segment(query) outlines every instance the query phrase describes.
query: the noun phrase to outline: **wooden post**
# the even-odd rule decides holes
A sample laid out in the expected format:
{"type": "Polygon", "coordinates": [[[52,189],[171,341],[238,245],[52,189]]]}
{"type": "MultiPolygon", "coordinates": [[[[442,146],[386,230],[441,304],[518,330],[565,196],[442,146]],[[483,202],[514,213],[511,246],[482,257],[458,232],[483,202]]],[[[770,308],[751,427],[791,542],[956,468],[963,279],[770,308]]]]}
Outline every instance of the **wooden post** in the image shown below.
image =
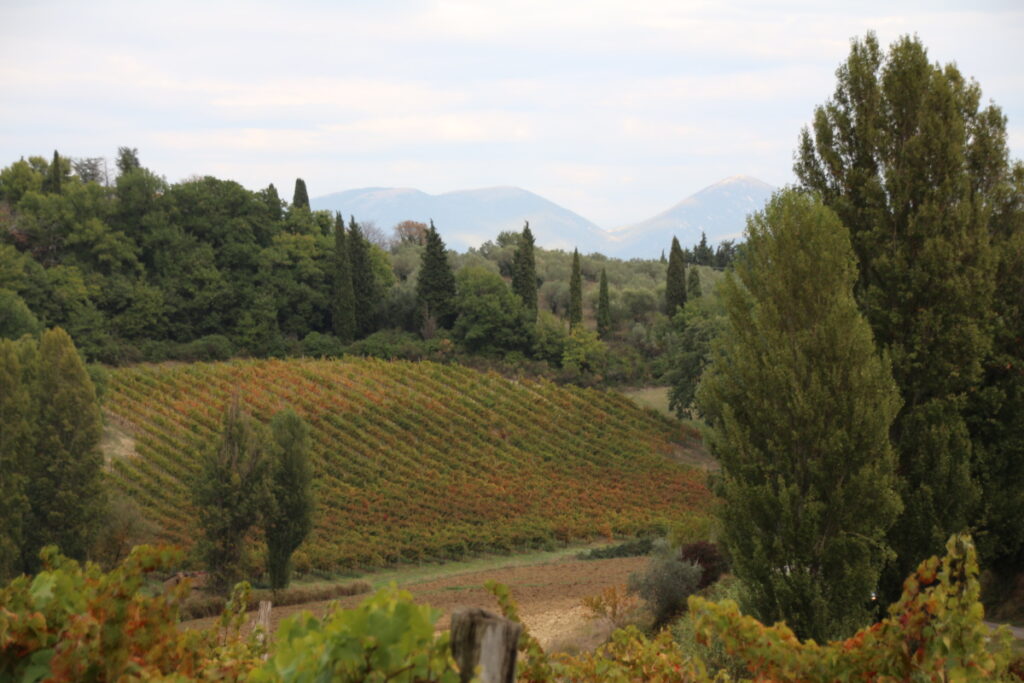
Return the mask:
{"type": "Polygon", "coordinates": [[[451,640],[453,656],[459,666],[462,683],[468,683],[479,666],[481,683],[514,683],[518,642],[522,629],[522,624],[497,616],[480,608],[464,608],[454,612],[451,618],[451,640]]]}
{"type": "MultiPolygon", "coordinates": [[[[272,605],[272,601],[260,601],[259,606],[258,615],[254,627],[257,631],[257,638],[262,645],[265,645],[270,633],[270,620],[272,605]]],[[[264,660],[267,659],[267,652],[263,657],[264,660]]]]}

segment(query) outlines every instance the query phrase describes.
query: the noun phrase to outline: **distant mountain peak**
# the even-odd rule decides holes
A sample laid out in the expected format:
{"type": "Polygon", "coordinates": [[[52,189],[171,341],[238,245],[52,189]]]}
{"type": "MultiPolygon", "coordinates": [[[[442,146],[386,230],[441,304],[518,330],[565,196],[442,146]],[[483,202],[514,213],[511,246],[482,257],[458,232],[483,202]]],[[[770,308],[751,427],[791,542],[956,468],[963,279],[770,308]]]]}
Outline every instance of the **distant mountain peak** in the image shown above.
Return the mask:
{"type": "Polygon", "coordinates": [[[545,248],[570,250],[576,247],[583,253],[596,252],[624,258],[657,258],[676,235],[685,246],[697,244],[703,231],[711,244],[741,235],[748,214],[763,207],[775,188],[752,176],[736,175],[717,181],[651,218],[613,231],[605,231],[589,220],[537,194],[516,186],[500,186],[456,190],[434,195],[416,189],[372,187],[337,192],[311,200],[311,208],[345,212],[359,219],[375,221],[384,231],[403,220],[433,221],[450,248],[462,251],[493,239],[502,231],[521,229],[525,221],[529,221],[538,245],[545,248]]]}

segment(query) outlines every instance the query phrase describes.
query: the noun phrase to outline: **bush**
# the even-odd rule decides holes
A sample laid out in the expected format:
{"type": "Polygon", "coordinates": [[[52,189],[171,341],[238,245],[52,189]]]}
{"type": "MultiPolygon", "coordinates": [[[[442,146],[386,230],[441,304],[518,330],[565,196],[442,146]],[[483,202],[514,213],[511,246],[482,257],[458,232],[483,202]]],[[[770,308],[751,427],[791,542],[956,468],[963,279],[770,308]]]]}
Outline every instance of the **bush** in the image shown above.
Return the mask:
{"type": "Polygon", "coordinates": [[[336,358],[342,356],[345,350],[345,345],[336,337],[332,335],[319,333],[314,331],[309,333],[302,341],[301,346],[301,353],[306,356],[317,358],[336,358]]]}
{"type": "Polygon", "coordinates": [[[646,601],[654,619],[655,627],[665,624],[674,616],[684,611],[687,598],[696,591],[702,577],[703,571],[701,567],[690,562],[683,562],[665,540],[658,540],[654,545],[651,558],[645,570],[629,575],[628,592],[637,594],[646,601]]]}
{"type": "MultiPolygon", "coordinates": [[[[671,632],[674,640],[683,654],[691,658],[699,659],[705,663],[710,671],[726,671],[732,680],[742,680],[749,676],[745,660],[736,655],[729,654],[719,638],[697,639],[695,616],[689,612],[672,625],[671,632]]],[[[738,601],[740,597],[740,583],[731,577],[711,584],[701,595],[716,603],[726,600],[738,601]]]]}
{"type": "Polygon", "coordinates": [[[700,541],[686,545],[682,548],[679,556],[681,561],[699,565],[702,569],[702,575],[698,589],[704,589],[717,581],[728,569],[728,563],[715,544],[705,541],[700,541]]]}
{"type": "Polygon", "coordinates": [[[587,560],[609,559],[642,556],[650,553],[654,545],[654,540],[650,538],[641,538],[615,545],[602,548],[597,548],[582,552],[577,555],[578,559],[587,560]]]}

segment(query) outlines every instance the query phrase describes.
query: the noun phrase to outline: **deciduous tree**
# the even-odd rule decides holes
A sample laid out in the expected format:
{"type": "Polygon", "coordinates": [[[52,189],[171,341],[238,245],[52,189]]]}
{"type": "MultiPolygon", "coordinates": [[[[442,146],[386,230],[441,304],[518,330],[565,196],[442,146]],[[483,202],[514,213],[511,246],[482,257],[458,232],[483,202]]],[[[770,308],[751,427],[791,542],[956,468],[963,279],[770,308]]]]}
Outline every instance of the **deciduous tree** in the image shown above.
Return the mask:
{"type": "Polygon", "coordinates": [[[44,545],[56,544],[67,556],[84,559],[95,535],[97,523],[104,513],[103,457],[99,447],[102,431],[102,420],[94,385],[70,336],[59,327],[43,332],[38,348],[37,365],[33,367],[34,350],[24,349],[22,356],[23,372],[34,378],[33,390],[37,412],[34,448],[25,465],[27,477],[26,490],[30,503],[22,555],[23,569],[33,571],[38,565],[38,552],[44,545]]]}
{"type": "Polygon", "coordinates": [[[721,287],[727,311],[726,325],[698,391],[698,403],[712,428],[708,442],[723,468],[718,490],[725,503],[718,509],[735,573],[742,580],[751,611],[763,621],[785,620],[798,635],[822,641],[848,635],[871,620],[867,606],[888,552],[884,539],[899,510],[888,430],[901,402],[887,360],[878,355],[869,327],[852,297],[857,268],[847,232],[835,215],[811,195],[786,190],[748,220],[745,254],[721,287]]]}
{"type": "Polygon", "coordinates": [[[980,107],[980,86],[965,79],[953,65],[932,64],[923,45],[914,37],[899,38],[885,54],[871,32],[862,40],[854,40],[848,59],[838,68],[834,97],[815,110],[813,125],[802,134],[794,171],[804,186],[818,192],[850,230],[858,263],[857,298],[880,346],[889,353],[904,403],[890,434],[899,455],[900,484],[906,507],[889,538],[899,557],[887,572],[887,596],[896,597],[903,578],[921,560],[940,551],[946,538],[978,521],[979,486],[971,477],[972,445],[964,417],[966,400],[982,378],[982,362],[990,351],[996,263],[988,230],[994,191],[1006,174],[1005,120],[996,106],[980,107]]]}
{"type": "Polygon", "coordinates": [[[210,587],[225,594],[237,582],[243,578],[241,566],[246,535],[259,521],[268,500],[267,485],[270,439],[266,429],[253,420],[243,409],[236,394],[227,409],[218,439],[203,455],[198,476],[193,488],[193,496],[202,532],[200,550],[210,575],[210,587]]]}

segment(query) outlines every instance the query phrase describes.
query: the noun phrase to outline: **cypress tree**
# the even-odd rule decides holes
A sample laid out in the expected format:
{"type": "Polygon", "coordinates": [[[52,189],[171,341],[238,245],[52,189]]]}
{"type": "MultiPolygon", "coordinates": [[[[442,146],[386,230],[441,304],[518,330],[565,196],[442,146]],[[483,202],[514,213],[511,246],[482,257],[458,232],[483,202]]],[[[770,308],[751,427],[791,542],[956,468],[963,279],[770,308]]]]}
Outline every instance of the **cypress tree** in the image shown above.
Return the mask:
{"type": "Polygon", "coordinates": [[[748,219],[745,254],[735,267],[739,282],[730,273],[720,288],[728,319],[697,393],[699,407],[712,427],[709,442],[723,469],[717,491],[726,503],[719,508],[724,540],[754,616],[766,623],[783,619],[801,637],[821,641],[844,637],[871,620],[867,598],[876,587],[886,553],[885,535],[901,507],[894,489],[894,460],[887,432],[901,402],[887,362],[876,351],[872,334],[852,295],[857,272],[848,233],[835,215],[811,195],[788,191],[776,195],[762,212],[748,219]]]}
{"type": "Polygon", "coordinates": [[[61,193],[63,174],[62,160],[55,149],[52,161],[49,166],[46,177],[44,178],[42,188],[44,192],[57,194],[61,193]]]}
{"type": "Polygon", "coordinates": [[[515,253],[512,274],[512,291],[520,296],[531,321],[535,321],[537,314],[537,284],[534,254],[534,238],[527,222],[526,222],[515,253]]]}
{"type": "Polygon", "coordinates": [[[903,578],[923,559],[940,551],[946,538],[978,521],[979,486],[971,477],[970,464],[975,457],[964,414],[965,398],[975,392],[981,378],[982,362],[991,349],[995,263],[988,230],[993,191],[1006,171],[1005,120],[996,106],[979,109],[980,87],[962,77],[953,65],[930,64],[925,49],[916,38],[902,37],[883,55],[874,33],[862,40],[854,40],[848,60],[837,70],[838,83],[833,98],[815,110],[812,128],[803,130],[794,169],[802,185],[819,193],[850,230],[860,269],[856,294],[878,342],[893,359],[893,373],[904,400],[890,435],[899,455],[900,486],[906,509],[889,536],[898,558],[887,571],[887,597],[898,597],[903,578]]]}
{"type": "Polygon", "coordinates": [[[303,208],[308,210],[310,206],[306,185],[303,179],[297,178],[295,182],[292,205],[297,208],[303,208]]]}
{"type": "Polygon", "coordinates": [[[236,395],[228,406],[217,442],[203,454],[200,463],[200,472],[193,486],[193,496],[202,532],[200,549],[210,576],[210,588],[225,594],[243,577],[241,565],[246,535],[259,519],[268,501],[267,488],[269,436],[263,428],[244,412],[236,395]]]}
{"type": "Polygon", "coordinates": [[[687,284],[686,288],[687,292],[687,297],[690,299],[696,299],[701,297],[702,293],[700,277],[698,269],[695,267],[691,267],[687,276],[687,284]]]}
{"type": "Polygon", "coordinates": [[[580,261],[578,250],[574,249],[570,282],[570,294],[569,317],[570,330],[576,326],[582,323],[583,316],[582,299],[582,283],[580,261]]]}
{"type": "Polygon", "coordinates": [[[700,241],[698,245],[694,247],[693,254],[693,262],[698,265],[711,266],[714,261],[714,252],[708,244],[706,234],[702,232],[700,241]]]}
{"type": "Polygon", "coordinates": [[[24,539],[25,522],[28,515],[29,502],[25,492],[26,486],[25,465],[26,455],[32,452],[35,427],[32,393],[27,383],[18,351],[19,342],[0,338],[0,581],[10,578],[21,568],[18,561],[24,539]]]}
{"type": "Polygon", "coordinates": [[[359,225],[351,215],[349,224],[348,245],[351,268],[352,287],[354,295],[356,328],[357,336],[361,337],[371,334],[375,328],[375,315],[377,303],[377,288],[370,255],[370,245],[363,235],[359,225]]]}
{"type": "Polygon", "coordinates": [[[312,468],[309,459],[310,442],[309,427],[291,408],[275,415],[270,426],[276,448],[270,467],[270,504],[264,518],[264,527],[267,546],[267,568],[272,589],[285,589],[290,581],[292,555],[307,536],[312,527],[313,498],[312,489],[312,468]]]}
{"type": "Polygon", "coordinates": [[[666,306],[666,314],[672,317],[676,312],[677,308],[685,306],[687,300],[686,271],[684,256],[678,240],[674,235],[671,245],[667,273],[665,294],[666,306]]]}
{"type": "Polygon", "coordinates": [[[334,334],[342,343],[347,344],[353,341],[356,333],[355,300],[353,285],[352,270],[344,221],[340,213],[336,213],[334,232],[335,240],[333,258],[333,277],[332,322],[334,334]]]}
{"type": "Polygon", "coordinates": [[[611,314],[607,278],[605,269],[602,268],[600,280],[598,302],[596,314],[597,331],[600,339],[606,339],[611,330],[611,314]]]}
{"type": "Polygon", "coordinates": [[[34,453],[26,465],[28,478],[26,492],[30,501],[29,515],[25,529],[22,563],[25,571],[34,571],[38,565],[37,552],[45,545],[56,544],[66,556],[83,560],[93,540],[106,503],[103,484],[103,457],[99,447],[102,431],[102,420],[94,386],[70,336],[59,327],[43,332],[38,349],[38,366],[33,370],[35,403],[38,407],[34,453]]]}
{"type": "Polygon", "coordinates": [[[455,279],[446,256],[445,246],[431,220],[427,236],[417,283],[417,300],[425,329],[435,324],[447,329],[454,323],[456,290],[455,279]]]}

